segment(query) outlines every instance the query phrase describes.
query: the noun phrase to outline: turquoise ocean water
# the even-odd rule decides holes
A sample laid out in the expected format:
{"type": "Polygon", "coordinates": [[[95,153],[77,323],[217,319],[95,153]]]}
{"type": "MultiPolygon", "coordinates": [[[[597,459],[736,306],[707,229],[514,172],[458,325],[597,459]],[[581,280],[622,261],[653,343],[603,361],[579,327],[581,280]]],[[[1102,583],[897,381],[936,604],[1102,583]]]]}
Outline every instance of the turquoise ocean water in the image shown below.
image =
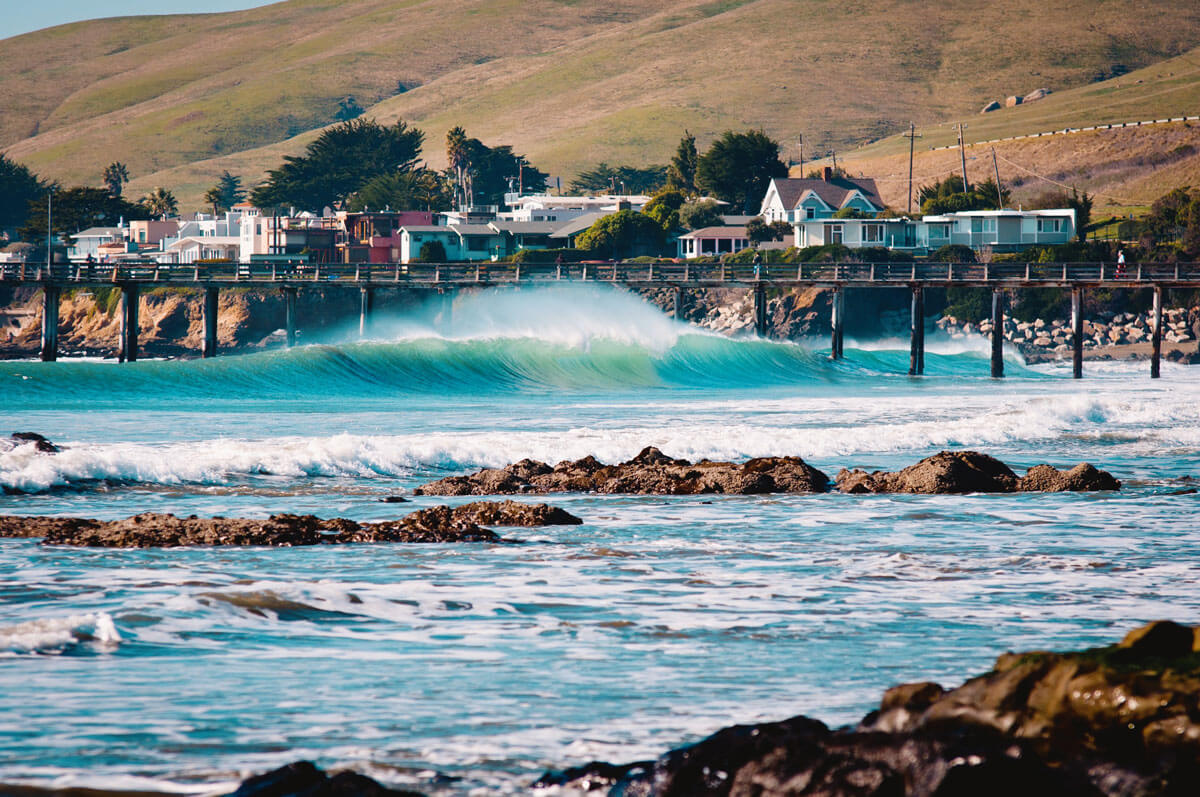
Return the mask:
{"type": "Polygon", "coordinates": [[[621,293],[581,288],[463,296],[450,319],[382,318],[372,338],[205,361],[0,363],[0,432],[38,431],[66,448],[51,458],[24,446],[0,454],[0,513],[118,518],[143,511],[242,517],[290,511],[377,521],[450,498],[381,503],[433,478],[532,457],[551,462],[593,454],[605,461],[626,460],[648,444],[689,459],[797,454],[832,475],[841,467],[896,468],[944,448],[976,448],[1014,465],[1096,463],[1126,482],[1116,495],[552,497],[585,525],[511,531],[528,545],[373,545],[286,549],[78,550],[0,538],[0,782],[215,793],[244,777],[304,757],[435,794],[520,794],[545,768],[650,757],[730,724],[808,714],[835,726],[859,719],[890,684],[930,679],[952,684],[983,671],[1002,650],[1103,645],[1151,618],[1200,622],[1200,495],[1180,494],[1200,472],[1200,369],[1164,364],[1162,380],[1150,381],[1147,363],[1085,364],[1086,380],[1070,380],[1068,365],[1025,366],[1010,356],[1005,380],[989,379],[986,346],[930,338],[926,377],[907,377],[907,341],[847,341],[845,361],[829,362],[827,346],[725,339],[679,324],[621,293]]]}

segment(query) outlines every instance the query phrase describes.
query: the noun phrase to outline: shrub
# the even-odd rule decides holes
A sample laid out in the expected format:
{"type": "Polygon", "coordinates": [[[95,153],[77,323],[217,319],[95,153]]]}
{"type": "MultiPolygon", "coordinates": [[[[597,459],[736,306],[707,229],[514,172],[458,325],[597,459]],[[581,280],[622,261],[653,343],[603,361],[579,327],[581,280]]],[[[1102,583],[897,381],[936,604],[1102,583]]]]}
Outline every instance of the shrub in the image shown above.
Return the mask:
{"type": "Polygon", "coordinates": [[[422,262],[441,263],[447,261],[447,254],[444,246],[442,242],[438,240],[431,240],[423,243],[420,248],[418,258],[422,262]]]}

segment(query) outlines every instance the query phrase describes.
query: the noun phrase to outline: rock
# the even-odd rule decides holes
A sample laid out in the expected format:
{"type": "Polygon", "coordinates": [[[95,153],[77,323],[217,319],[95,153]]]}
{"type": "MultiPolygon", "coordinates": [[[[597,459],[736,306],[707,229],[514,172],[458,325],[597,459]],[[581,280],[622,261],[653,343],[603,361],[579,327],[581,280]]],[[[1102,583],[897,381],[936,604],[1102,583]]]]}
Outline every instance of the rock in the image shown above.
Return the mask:
{"type": "Polygon", "coordinates": [[[0,516],[0,538],[43,538],[49,535],[73,535],[84,529],[98,525],[97,521],[87,519],[66,517],[46,517],[0,516]]]}
{"type": "Polygon", "coordinates": [[[859,470],[842,470],[836,477],[838,489],[843,492],[873,492],[935,494],[981,492],[1011,492],[1016,488],[1017,477],[1005,464],[988,455],[972,451],[949,452],[942,451],[900,471],[892,473],[879,471],[869,474],[859,470]]]}
{"type": "Polygon", "coordinates": [[[1024,96],[1022,100],[1022,104],[1029,103],[1043,98],[1053,92],[1050,89],[1045,87],[1041,87],[1032,91],[1024,96]]]}
{"type": "Polygon", "coordinates": [[[446,506],[436,506],[411,513],[398,521],[360,524],[350,521],[350,527],[341,529],[332,541],[336,543],[368,543],[391,542],[418,543],[473,542],[502,542],[500,538],[488,529],[482,528],[465,516],[456,514],[454,510],[446,506]]]}
{"type": "Polygon", "coordinates": [[[331,777],[308,761],[299,761],[258,776],[247,779],[228,797],[423,797],[419,792],[391,789],[366,776],[352,772],[341,772],[331,777]]]}
{"type": "Polygon", "coordinates": [[[1049,492],[1072,491],[1094,491],[1119,490],[1122,484],[1109,473],[1098,469],[1088,463],[1081,463],[1066,471],[1061,471],[1051,466],[1043,464],[1031,467],[1019,482],[1017,490],[1027,492],[1036,491],[1049,492]]]}
{"type": "Polygon", "coordinates": [[[891,472],[842,469],[835,477],[836,488],[842,493],[896,493],[941,494],[979,492],[1081,491],[1118,490],[1121,483],[1105,471],[1101,471],[1086,462],[1064,472],[1047,465],[1039,465],[1029,469],[1025,477],[1020,478],[1005,464],[988,455],[972,451],[951,452],[942,451],[898,472],[891,472]]]}
{"type": "Polygon", "coordinates": [[[999,109],[1003,106],[997,101],[993,100],[985,105],[982,109],[980,113],[985,114],[999,109]]]}
{"type": "Polygon", "coordinates": [[[573,462],[564,460],[551,468],[543,463],[511,465],[502,469],[484,469],[472,475],[450,477],[424,485],[413,492],[418,495],[487,495],[523,493],[592,492],[615,494],[703,494],[707,493],[752,494],[783,492],[823,492],[828,488],[829,478],[797,457],[772,457],[752,459],[741,465],[706,460],[695,463],[669,457],[655,447],[648,447],[631,460],[615,465],[606,465],[590,456],[573,462]]]}
{"type": "Polygon", "coordinates": [[[456,507],[453,510],[455,517],[481,524],[503,526],[516,526],[577,525],[582,524],[582,520],[560,508],[544,504],[527,504],[509,500],[499,502],[475,502],[456,507]]]}
{"type": "Polygon", "coordinates": [[[1200,629],[1162,621],[1130,633],[1120,644],[1071,653],[1007,653],[998,658],[992,671],[949,690],[929,681],[889,688],[879,706],[855,726],[833,730],[816,720],[801,716],[777,722],[727,727],[694,744],[670,751],[655,761],[619,766],[597,762],[546,776],[536,785],[607,790],[614,797],[685,795],[703,797],[865,797],[1056,797],[1063,794],[1084,797],[1159,797],[1200,793],[1200,720],[1194,712],[1200,693],[1200,659],[1195,652],[1200,629]]]}
{"type": "Polygon", "coordinates": [[[1014,107],[1022,104],[1023,98],[1018,95],[1014,95],[1006,98],[1005,105],[1007,107],[1014,107]]]}
{"type": "Polygon", "coordinates": [[[40,434],[31,432],[15,432],[10,435],[9,440],[12,442],[0,450],[6,450],[19,445],[34,443],[35,450],[41,453],[55,454],[61,451],[60,447],[54,444],[40,434]]]}
{"type": "Polygon", "coordinates": [[[410,500],[401,496],[388,496],[379,500],[384,503],[406,503],[410,500]]]}

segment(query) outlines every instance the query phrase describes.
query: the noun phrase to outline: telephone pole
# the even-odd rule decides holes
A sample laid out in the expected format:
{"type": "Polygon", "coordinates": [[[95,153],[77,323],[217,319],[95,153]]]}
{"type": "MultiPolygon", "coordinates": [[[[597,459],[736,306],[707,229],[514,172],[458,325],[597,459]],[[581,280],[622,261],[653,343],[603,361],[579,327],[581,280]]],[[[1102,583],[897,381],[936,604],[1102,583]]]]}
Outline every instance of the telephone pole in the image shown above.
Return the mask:
{"type": "Polygon", "coordinates": [[[998,204],[998,209],[1003,210],[1004,206],[1003,195],[1001,187],[1000,178],[998,170],[997,157],[994,147],[991,148],[997,194],[998,204]]]}
{"type": "Polygon", "coordinates": [[[961,122],[957,124],[958,130],[958,140],[960,152],[960,156],[963,184],[963,189],[964,193],[969,191],[969,185],[967,175],[965,160],[965,149],[963,132],[964,126],[961,122]]]}
{"type": "Polygon", "coordinates": [[[921,137],[915,133],[915,124],[910,121],[910,129],[909,133],[901,135],[910,139],[910,152],[908,182],[908,212],[911,216],[912,211],[913,197],[913,162],[914,156],[915,138],[921,137]]]}

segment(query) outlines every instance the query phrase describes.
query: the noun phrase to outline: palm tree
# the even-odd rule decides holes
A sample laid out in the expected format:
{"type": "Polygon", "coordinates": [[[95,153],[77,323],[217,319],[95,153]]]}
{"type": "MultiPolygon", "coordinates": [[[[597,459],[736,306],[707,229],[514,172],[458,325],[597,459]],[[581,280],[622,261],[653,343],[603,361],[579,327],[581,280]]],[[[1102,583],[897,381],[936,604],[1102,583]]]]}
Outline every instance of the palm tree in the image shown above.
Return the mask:
{"type": "Polygon", "coordinates": [[[471,183],[468,139],[464,128],[457,126],[448,131],[446,139],[448,161],[454,176],[454,204],[461,209],[470,204],[471,192],[471,183]]]}
{"type": "Polygon", "coordinates": [[[212,206],[214,217],[218,215],[224,200],[222,193],[219,186],[214,186],[207,190],[203,196],[203,200],[212,206]]]}
{"type": "Polygon", "coordinates": [[[154,191],[142,198],[141,203],[151,215],[158,216],[164,219],[169,215],[175,214],[178,210],[178,203],[172,193],[161,187],[155,187],[154,191]]]}
{"type": "Polygon", "coordinates": [[[117,197],[121,196],[123,185],[129,181],[129,176],[126,166],[119,162],[114,161],[107,166],[102,175],[102,179],[112,196],[117,197]]]}

